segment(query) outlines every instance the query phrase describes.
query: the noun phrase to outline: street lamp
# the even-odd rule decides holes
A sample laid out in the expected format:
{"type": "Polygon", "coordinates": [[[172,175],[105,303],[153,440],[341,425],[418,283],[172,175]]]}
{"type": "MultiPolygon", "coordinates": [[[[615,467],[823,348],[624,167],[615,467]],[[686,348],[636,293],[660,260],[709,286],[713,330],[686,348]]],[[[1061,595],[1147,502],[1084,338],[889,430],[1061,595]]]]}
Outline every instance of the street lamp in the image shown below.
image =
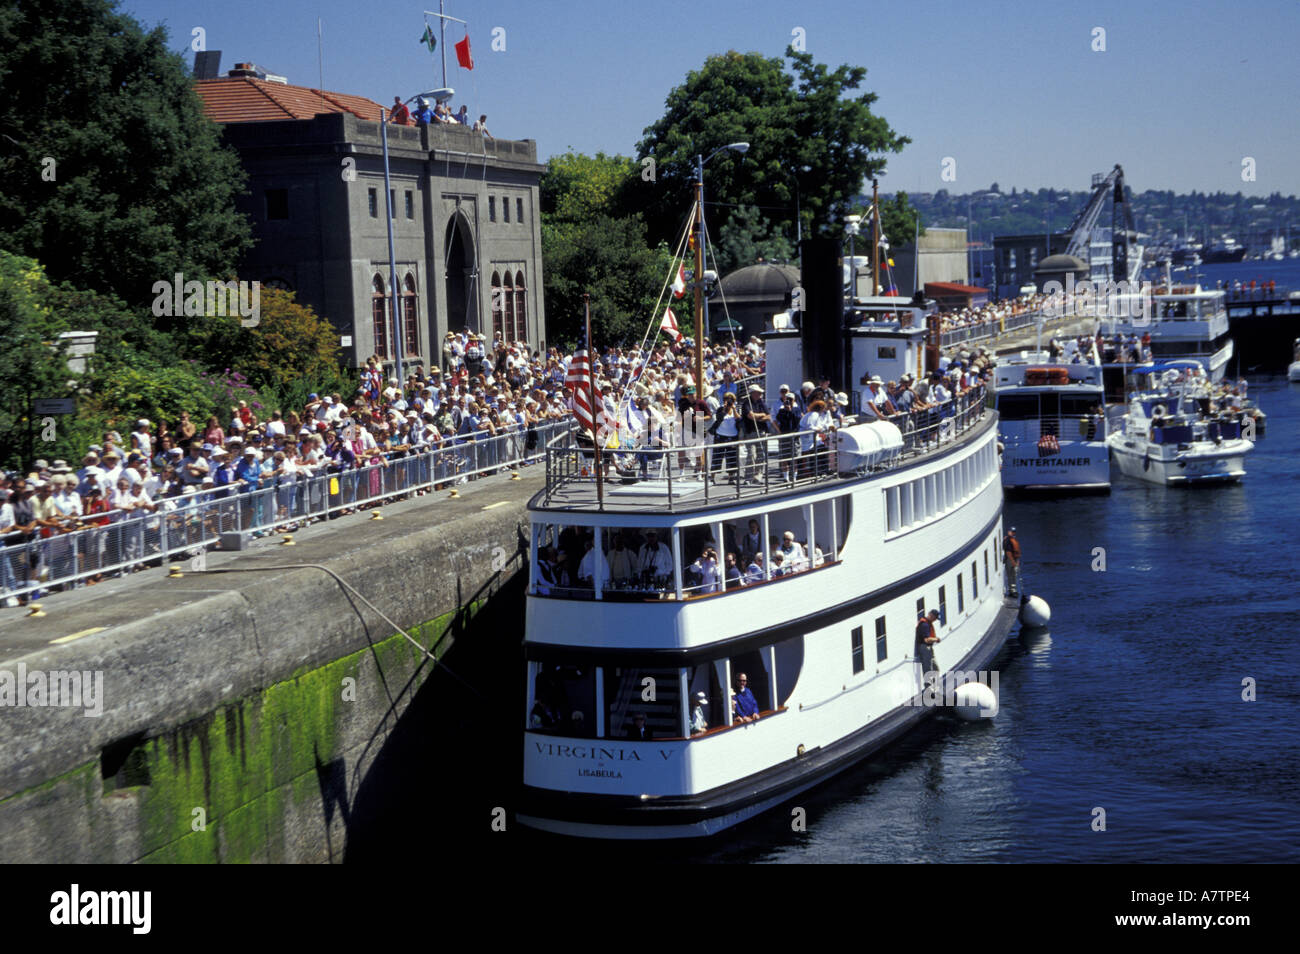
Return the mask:
{"type": "Polygon", "coordinates": [[[857,297],[857,271],[855,249],[855,238],[860,230],[861,215],[851,214],[845,217],[846,231],[850,238],[849,275],[849,294],[850,304],[853,304],[857,297]]]}
{"type": "Polygon", "coordinates": [[[703,399],[703,340],[708,328],[708,302],[704,294],[705,270],[703,170],[705,165],[721,152],[729,150],[744,155],[751,148],[748,142],[741,141],[721,146],[705,158],[697,154],[696,161],[696,195],[698,208],[696,242],[695,278],[697,311],[696,343],[696,383],[698,396],[703,399]]]}
{"type": "MultiPolygon", "coordinates": [[[[392,302],[392,314],[394,334],[394,352],[396,356],[396,369],[399,387],[405,388],[402,358],[404,342],[399,314],[395,262],[394,226],[393,222],[395,198],[391,186],[389,155],[387,133],[388,118],[381,107],[380,123],[382,131],[385,187],[385,203],[387,211],[387,233],[389,253],[390,277],[390,294],[392,302]]],[[[414,100],[447,92],[442,89],[415,94],[401,104],[404,106],[414,100]]]]}

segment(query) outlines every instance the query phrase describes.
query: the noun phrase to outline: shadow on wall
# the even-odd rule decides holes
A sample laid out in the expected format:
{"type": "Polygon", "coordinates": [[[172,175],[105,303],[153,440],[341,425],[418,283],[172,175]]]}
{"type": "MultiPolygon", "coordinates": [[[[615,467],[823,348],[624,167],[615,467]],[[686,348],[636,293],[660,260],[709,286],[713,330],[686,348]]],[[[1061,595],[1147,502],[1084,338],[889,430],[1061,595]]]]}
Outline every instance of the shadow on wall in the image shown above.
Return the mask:
{"type": "MultiPolygon", "coordinates": [[[[324,813],[328,820],[341,813],[347,840],[342,855],[345,862],[370,863],[424,856],[424,852],[457,853],[493,845],[503,848],[502,833],[491,830],[493,808],[505,808],[510,829],[522,772],[521,738],[526,677],[522,648],[526,579],[518,554],[509,566],[478,592],[458,600],[463,607],[486,601],[474,615],[462,610],[440,642],[453,641],[434,673],[426,680],[387,737],[348,805],[346,770],[339,760],[317,767],[324,813]]],[[[330,857],[337,857],[336,846],[330,845],[330,857]]]]}

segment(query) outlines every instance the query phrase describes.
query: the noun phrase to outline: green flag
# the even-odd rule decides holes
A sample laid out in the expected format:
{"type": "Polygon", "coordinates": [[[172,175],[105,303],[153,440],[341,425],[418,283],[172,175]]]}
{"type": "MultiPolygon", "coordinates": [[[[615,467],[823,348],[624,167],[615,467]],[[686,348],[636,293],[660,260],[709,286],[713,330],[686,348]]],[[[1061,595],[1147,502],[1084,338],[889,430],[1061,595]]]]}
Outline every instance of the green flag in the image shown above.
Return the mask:
{"type": "Polygon", "coordinates": [[[419,41],[426,45],[431,52],[435,51],[436,43],[436,39],[431,28],[426,24],[426,29],[419,41]]]}

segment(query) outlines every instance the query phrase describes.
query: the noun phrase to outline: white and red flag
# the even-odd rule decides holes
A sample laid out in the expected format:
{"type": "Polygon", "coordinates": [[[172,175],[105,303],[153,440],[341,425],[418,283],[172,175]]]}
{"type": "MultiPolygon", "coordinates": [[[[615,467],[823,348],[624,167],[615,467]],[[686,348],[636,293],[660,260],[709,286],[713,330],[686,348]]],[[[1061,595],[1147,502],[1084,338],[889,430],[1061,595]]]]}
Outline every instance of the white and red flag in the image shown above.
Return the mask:
{"type": "Polygon", "coordinates": [[[667,307],[661,322],[661,330],[668,334],[675,342],[680,342],[682,338],[676,319],[671,307],[667,307]]]}
{"type": "Polygon", "coordinates": [[[684,270],[684,265],[679,265],[678,271],[671,287],[674,298],[680,299],[684,296],[686,289],[686,280],[684,270]]]}

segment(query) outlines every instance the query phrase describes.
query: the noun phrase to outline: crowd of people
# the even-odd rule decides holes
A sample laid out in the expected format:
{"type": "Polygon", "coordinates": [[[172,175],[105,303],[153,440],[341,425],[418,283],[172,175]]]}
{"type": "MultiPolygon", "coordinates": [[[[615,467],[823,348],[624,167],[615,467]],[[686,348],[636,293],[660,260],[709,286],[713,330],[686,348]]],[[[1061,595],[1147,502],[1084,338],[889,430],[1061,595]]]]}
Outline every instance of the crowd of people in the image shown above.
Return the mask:
{"type": "MultiPolygon", "coordinates": [[[[39,459],[0,478],[0,547],[44,541],[41,546],[0,556],[0,592],[10,592],[39,581],[81,576],[74,585],[98,581],[97,566],[148,559],[148,552],[129,553],[129,537],[118,524],[146,520],[156,549],[167,549],[161,517],[239,496],[244,512],[238,525],[260,534],[292,530],[302,523],[375,505],[390,488],[418,494],[540,456],[543,425],[571,420],[572,412],[565,377],[571,357],[552,347],[543,355],[522,342],[463,331],[445,335],[441,366],[413,369],[404,382],[386,375],[377,356],[366,361],[352,395],[313,393],[302,407],[276,409],[264,417],[242,400],[225,419],[214,415],[199,423],[184,411],[173,422],[138,419],[125,437],[115,428],[85,450],[78,467],[63,459],[39,459]],[[94,527],[103,530],[97,545],[75,548],[56,543],[60,537],[94,527]]],[[[634,393],[671,390],[692,362],[688,342],[654,348],[639,358],[636,351],[612,346],[597,356],[597,368],[611,419],[634,393]]],[[[735,380],[762,371],[763,351],[756,339],[745,345],[715,345],[706,350],[704,390],[725,393],[735,380]]],[[[233,523],[233,508],[226,507],[220,519],[233,523]]],[[[19,597],[6,595],[3,602],[15,606],[19,597]]]]}
{"type": "MultiPolygon", "coordinates": [[[[570,526],[557,529],[553,538],[538,548],[537,590],[540,594],[576,598],[592,598],[598,581],[605,598],[661,598],[675,591],[675,562],[668,535],[654,528],[627,527],[602,529],[599,542],[591,527],[570,526]]],[[[765,541],[758,519],[749,519],[745,530],[732,523],[723,523],[721,544],[709,534],[689,533],[683,536],[682,549],[692,555],[682,565],[682,592],[687,596],[707,595],[796,574],[822,566],[826,560],[822,545],[797,539],[794,530],[785,530],[781,536],[771,535],[765,541]]]]}
{"type": "Polygon", "coordinates": [[[976,307],[969,307],[942,313],[940,317],[940,331],[947,332],[989,324],[1000,330],[1004,321],[1013,317],[1042,310],[1048,303],[1050,296],[1042,293],[995,301],[976,307]]]}
{"type": "Polygon", "coordinates": [[[402,102],[401,97],[396,96],[389,114],[389,122],[398,125],[410,125],[421,126],[445,124],[471,126],[474,132],[479,132],[487,139],[493,138],[486,125],[486,114],[481,114],[477,121],[471,121],[467,105],[462,105],[458,111],[453,112],[449,104],[441,101],[432,104],[428,98],[420,97],[414,112],[402,102]]]}

